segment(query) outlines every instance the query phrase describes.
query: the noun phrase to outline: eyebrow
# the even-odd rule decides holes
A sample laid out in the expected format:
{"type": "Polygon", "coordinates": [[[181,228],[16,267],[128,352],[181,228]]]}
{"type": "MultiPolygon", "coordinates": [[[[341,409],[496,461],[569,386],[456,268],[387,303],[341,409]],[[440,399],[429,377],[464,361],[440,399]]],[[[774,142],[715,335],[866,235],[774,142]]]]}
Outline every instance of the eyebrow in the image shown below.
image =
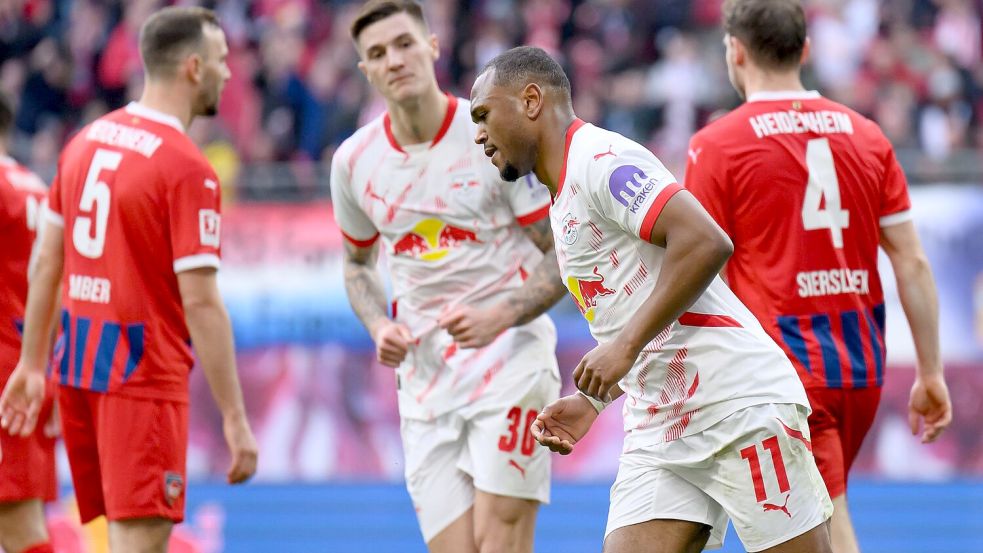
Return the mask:
{"type": "Polygon", "coordinates": [[[404,32],[387,42],[373,44],[366,47],[365,51],[369,52],[375,49],[384,48],[388,45],[399,41],[406,38],[412,38],[412,33],[408,32],[404,32]]]}

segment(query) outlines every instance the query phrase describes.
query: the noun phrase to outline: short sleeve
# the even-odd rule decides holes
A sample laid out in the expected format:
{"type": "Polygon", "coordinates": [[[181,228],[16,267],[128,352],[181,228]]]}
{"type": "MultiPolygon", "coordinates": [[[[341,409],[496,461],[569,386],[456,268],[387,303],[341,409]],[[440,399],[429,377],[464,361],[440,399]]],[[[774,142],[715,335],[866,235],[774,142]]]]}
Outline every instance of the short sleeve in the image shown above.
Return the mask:
{"type": "Polygon", "coordinates": [[[911,205],[906,178],[902,169],[896,158],[893,148],[887,142],[886,147],[887,151],[884,157],[885,171],[881,186],[879,221],[880,227],[885,227],[912,220],[911,205]]]}
{"type": "Polygon", "coordinates": [[[345,162],[345,156],[339,152],[335,154],[332,160],[330,180],[330,186],[333,210],[336,221],[343,235],[347,241],[358,247],[368,247],[374,244],[379,236],[378,230],[355,199],[352,192],[350,175],[345,162]]]}
{"type": "Polygon", "coordinates": [[[175,273],[206,267],[219,268],[220,261],[221,213],[221,189],[216,175],[206,161],[200,160],[194,163],[176,179],[169,182],[168,195],[169,226],[173,255],[173,268],[175,273]]]}
{"type": "Polygon", "coordinates": [[[65,224],[62,208],[62,187],[60,183],[60,170],[55,176],[47,194],[46,206],[43,210],[43,214],[44,220],[63,228],[65,224]]]}
{"type": "Polygon", "coordinates": [[[508,199],[516,220],[520,226],[527,226],[539,222],[548,216],[551,204],[549,192],[547,188],[539,182],[532,172],[512,183],[504,183],[508,192],[508,199]]]}
{"type": "Polygon", "coordinates": [[[722,180],[723,171],[718,170],[719,164],[718,156],[719,148],[709,147],[702,135],[697,134],[691,140],[688,151],[687,162],[684,178],[684,187],[693,194],[715,221],[728,235],[732,235],[728,214],[729,198],[725,184],[722,180]]]}
{"type": "Polygon", "coordinates": [[[651,152],[637,145],[614,156],[605,157],[603,163],[591,163],[588,175],[588,185],[592,202],[601,214],[629,233],[649,242],[652,230],[662,210],[671,197],[683,189],[677,182],[675,178],[651,152]]]}

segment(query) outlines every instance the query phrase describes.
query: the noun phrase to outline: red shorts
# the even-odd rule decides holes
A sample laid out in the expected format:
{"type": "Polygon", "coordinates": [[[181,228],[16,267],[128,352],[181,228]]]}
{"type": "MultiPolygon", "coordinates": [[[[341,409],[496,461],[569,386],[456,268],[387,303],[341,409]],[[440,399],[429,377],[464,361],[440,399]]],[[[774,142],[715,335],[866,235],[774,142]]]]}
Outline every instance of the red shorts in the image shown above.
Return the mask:
{"type": "Polygon", "coordinates": [[[812,441],[814,456],[819,470],[825,482],[830,498],[836,498],[846,492],[849,471],[874,420],[881,396],[881,387],[856,389],[807,388],[807,392],[813,411],[808,419],[812,441]]]}
{"type": "Polygon", "coordinates": [[[3,458],[0,464],[0,502],[9,502],[36,499],[53,502],[57,497],[57,481],[55,465],[55,440],[44,436],[44,426],[51,415],[57,386],[52,382],[49,386],[38,420],[35,432],[27,438],[14,437],[4,431],[0,431],[0,446],[3,458]]]}
{"type": "Polygon", "coordinates": [[[186,454],[188,439],[188,404],[181,402],[131,398],[62,386],[59,395],[63,426],[63,434],[70,465],[81,521],[85,523],[101,515],[111,520],[158,517],[181,523],[184,517],[186,470],[186,454]]]}

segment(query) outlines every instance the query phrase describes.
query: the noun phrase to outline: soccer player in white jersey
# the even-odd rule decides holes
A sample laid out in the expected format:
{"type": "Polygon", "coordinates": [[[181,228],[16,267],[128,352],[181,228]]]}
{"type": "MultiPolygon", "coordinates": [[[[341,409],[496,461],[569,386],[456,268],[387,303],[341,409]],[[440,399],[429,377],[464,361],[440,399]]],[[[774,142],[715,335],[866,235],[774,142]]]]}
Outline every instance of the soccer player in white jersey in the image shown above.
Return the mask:
{"type": "Polygon", "coordinates": [[[558,400],[546,408],[534,424],[534,436],[552,450],[568,454],[589,429],[604,404],[623,393],[626,437],[619,472],[613,487],[604,548],[606,552],[690,552],[721,545],[729,517],[748,551],[830,552],[827,522],[833,508],[810,451],[807,417],[809,409],[804,390],[787,358],[717,275],[733,249],[730,241],[694,198],[680,186],[654,155],[632,140],[576,119],[571,104],[569,82],[558,64],[539,48],[519,47],[494,58],[482,72],[472,88],[471,114],[478,127],[476,139],[505,178],[532,171],[554,196],[550,213],[560,271],[599,345],[582,359],[572,376],[581,392],[558,400]]]}
{"type": "Polygon", "coordinates": [[[505,184],[474,143],[475,125],[470,121],[468,101],[441,92],[433,68],[439,52],[436,37],[429,32],[418,3],[405,0],[367,2],[350,27],[364,75],[386,100],[388,111],[345,140],[332,160],[331,186],[335,216],[345,237],[345,283],[351,305],[376,342],[378,361],[396,369],[407,484],[425,541],[432,552],[531,551],[538,503],[549,501],[550,453],[536,445],[529,428],[542,408],[559,396],[555,327],[542,313],[564,295],[549,227],[549,195],[533,178],[505,184]],[[379,249],[385,251],[393,289],[390,318],[376,263],[379,249]]]}

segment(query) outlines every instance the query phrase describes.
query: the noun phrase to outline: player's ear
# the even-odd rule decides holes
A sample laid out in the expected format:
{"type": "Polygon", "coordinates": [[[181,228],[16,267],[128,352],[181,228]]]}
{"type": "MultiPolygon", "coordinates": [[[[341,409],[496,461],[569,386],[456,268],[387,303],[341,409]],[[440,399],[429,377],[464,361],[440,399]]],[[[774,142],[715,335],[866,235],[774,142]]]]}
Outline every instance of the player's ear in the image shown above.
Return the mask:
{"type": "Polygon", "coordinates": [[[732,63],[736,66],[743,66],[747,60],[747,51],[744,44],[736,37],[732,35],[728,35],[728,39],[730,43],[730,50],[732,57],[732,63]]]}
{"type": "Polygon", "coordinates": [[[809,37],[807,36],[804,43],[803,48],[801,55],[799,64],[803,65],[809,60],[811,53],[811,42],[809,37]]]}
{"type": "Polygon", "coordinates": [[[436,34],[430,34],[429,39],[429,45],[432,51],[434,61],[437,61],[440,57],[439,40],[436,34]]]}
{"type": "Polygon", "coordinates": [[[371,80],[367,71],[367,68],[365,62],[360,59],[357,64],[357,66],[360,71],[365,77],[369,82],[371,84],[372,84],[371,80]]]}
{"type": "Polygon", "coordinates": [[[543,91],[537,83],[528,83],[522,91],[521,97],[522,105],[524,114],[531,120],[536,120],[542,112],[543,108],[543,91]]]}
{"type": "Polygon", "coordinates": [[[190,81],[196,84],[201,81],[203,73],[204,61],[202,57],[199,53],[196,52],[189,55],[185,58],[183,70],[190,81]]]}

